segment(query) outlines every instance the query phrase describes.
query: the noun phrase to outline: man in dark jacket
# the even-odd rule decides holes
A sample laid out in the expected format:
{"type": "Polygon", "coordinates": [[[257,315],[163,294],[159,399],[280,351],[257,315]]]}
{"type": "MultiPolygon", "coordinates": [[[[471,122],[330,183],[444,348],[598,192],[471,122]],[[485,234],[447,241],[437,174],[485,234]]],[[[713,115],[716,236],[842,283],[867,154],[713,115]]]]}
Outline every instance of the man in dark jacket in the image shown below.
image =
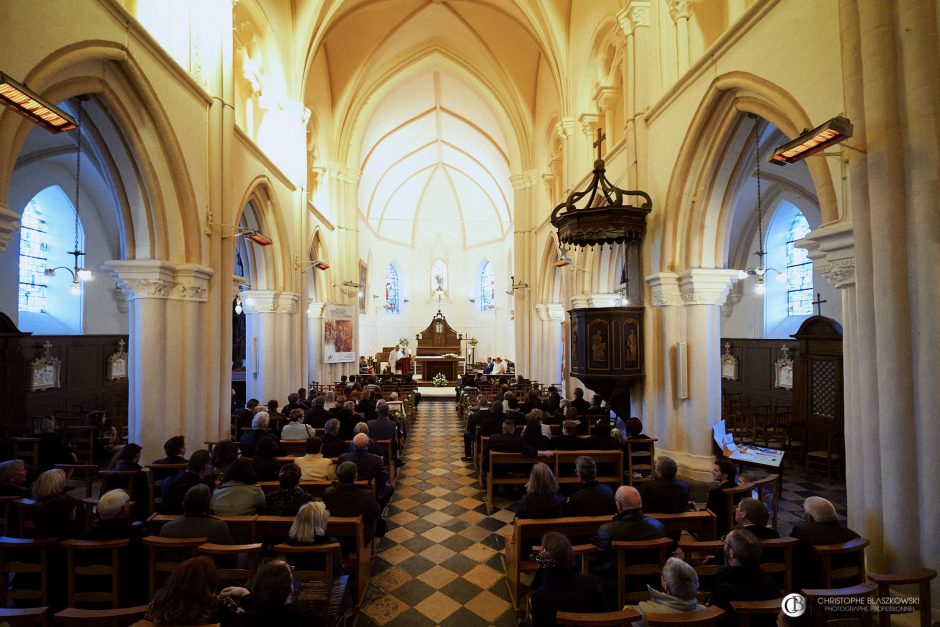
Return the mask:
{"type": "Polygon", "coordinates": [[[580,388],[575,388],[574,393],[575,398],[570,403],[570,405],[576,408],[579,415],[584,415],[587,410],[589,409],[590,405],[584,398],[584,391],[580,388]]]}
{"type": "Polygon", "coordinates": [[[364,519],[365,531],[365,540],[367,544],[371,542],[376,533],[376,524],[380,517],[381,509],[374,495],[369,487],[356,484],[357,476],[357,465],[353,462],[344,462],[338,466],[336,471],[338,480],[334,482],[332,486],[326,489],[323,500],[332,516],[352,517],[362,515],[364,519]]]}
{"type": "Polygon", "coordinates": [[[162,498],[161,513],[178,515],[183,513],[183,503],[185,495],[190,488],[201,482],[200,477],[210,462],[210,453],[206,450],[197,450],[191,456],[186,470],[176,475],[166,478],[162,485],[162,498]]]}
{"type": "Polygon", "coordinates": [[[550,440],[551,445],[554,450],[561,450],[565,451],[576,450],[587,450],[587,441],[577,436],[578,426],[578,421],[574,420],[565,420],[562,424],[563,433],[559,436],[553,436],[550,440]]]}
{"type": "Polygon", "coordinates": [[[326,458],[336,458],[348,451],[348,446],[344,439],[339,438],[339,431],[340,425],[339,420],[332,418],[325,423],[324,431],[324,435],[322,439],[322,455],[326,458]]]}
{"type": "Polygon", "coordinates": [[[464,450],[465,454],[462,461],[471,461],[472,446],[476,433],[476,427],[481,425],[481,431],[483,420],[489,416],[489,411],[484,394],[478,394],[476,398],[478,408],[468,416],[467,420],[466,429],[464,433],[464,450]]]}
{"type": "Polygon", "coordinates": [[[575,461],[575,467],[576,473],[581,483],[579,489],[569,497],[567,504],[567,516],[598,516],[615,514],[617,510],[613,492],[610,487],[596,481],[596,464],[592,458],[587,456],[580,456],[575,461]]]}
{"type": "Polygon", "coordinates": [[[254,457],[257,446],[261,438],[266,437],[272,438],[278,444],[278,454],[283,456],[284,452],[280,447],[280,440],[277,434],[269,430],[269,414],[263,411],[257,413],[252,420],[252,430],[244,434],[240,439],[240,444],[241,456],[246,457],[254,457]]]}
{"type": "Polygon", "coordinates": [[[383,509],[390,499],[392,492],[392,487],[387,485],[388,477],[388,472],[380,456],[368,452],[369,436],[363,433],[358,433],[352,440],[352,451],[339,456],[340,463],[353,462],[357,467],[357,476],[361,479],[371,480],[375,486],[376,498],[383,509]]]}
{"type": "MultiPolygon", "coordinates": [[[[839,524],[838,515],[832,503],[823,497],[811,496],[804,500],[804,514],[806,521],[793,527],[789,535],[800,540],[800,545],[795,547],[793,557],[793,586],[795,590],[803,588],[823,588],[821,557],[812,547],[819,545],[840,544],[859,537],[857,533],[839,524]]],[[[834,559],[833,567],[838,568],[845,565],[834,559]]],[[[846,561],[854,556],[845,556],[846,561]]]]}
{"type": "Polygon", "coordinates": [[[259,403],[257,399],[252,398],[248,400],[245,407],[237,409],[232,413],[235,418],[236,436],[237,438],[241,433],[242,428],[250,427],[251,425],[252,418],[259,403]]]}
{"type": "Polygon", "coordinates": [[[501,433],[491,436],[489,441],[484,451],[483,465],[484,469],[488,468],[489,453],[492,451],[512,453],[520,453],[528,457],[549,457],[553,454],[549,451],[540,451],[525,441],[520,434],[516,433],[515,426],[512,420],[506,418],[502,424],[501,429],[501,433]]]}
{"type": "Polygon", "coordinates": [[[491,402],[489,414],[482,419],[481,426],[481,436],[488,436],[500,433],[502,424],[506,417],[504,414],[502,402],[498,400],[491,402]]]}
{"type": "Polygon", "coordinates": [[[615,494],[617,512],[612,521],[601,525],[591,542],[600,549],[591,558],[591,572],[605,580],[606,597],[616,599],[617,581],[617,556],[611,544],[615,541],[626,540],[635,541],[665,538],[666,530],[662,523],[643,514],[642,501],[639,493],[635,488],[628,486],[620,486],[615,494]]]}
{"type": "Polygon", "coordinates": [[[376,400],[373,399],[372,390],[366,388],[363,392],[360,401],[355,406],[355,412],[363,415],[367,421],[372,420],[375,416],[376,400]]]}
{"type": "Polygon", "coordinates": [[[760,501],[756,499],[748,497],[741,500],[735,512],[735,519],[740,529],[745,529],[761,540],[775,539],[780,537],[778,531],[767,526],[769,519],[769,513],[766,506],[760,501]]]}
{"type": "Polygon", "coordinates": [[[726,627],[736,627],[738,623],[737,617],[732,610],[731,601],[759,601],[780,598],[781,594],[772,577],[761,570],[761,541],[753,534],[741,528],[730,531],[725,537],[724,560],[727,566],[718,571],[713,580],[710,601],[711,605],[720,607],[726,611],[725,617],[720,624],[726,627]]]}
{"type": "Polygon", "coordinates": [[[322,397],[314,397],[310,408],[304,411],[304,422],[308,425],[315,428],[322,428],[330,417],[329,412],[324,407],[324,398],[322,397]]]}
{"type": "Polygon", "coordinates": [[[689,510],[690,487],[684,482],[676,479],[677,465],[672,458],[658,455],[654,472],[654,480],[639,483],[639,490],[644,506],[644,511],[648,513],[681,513],[689,510]]]}

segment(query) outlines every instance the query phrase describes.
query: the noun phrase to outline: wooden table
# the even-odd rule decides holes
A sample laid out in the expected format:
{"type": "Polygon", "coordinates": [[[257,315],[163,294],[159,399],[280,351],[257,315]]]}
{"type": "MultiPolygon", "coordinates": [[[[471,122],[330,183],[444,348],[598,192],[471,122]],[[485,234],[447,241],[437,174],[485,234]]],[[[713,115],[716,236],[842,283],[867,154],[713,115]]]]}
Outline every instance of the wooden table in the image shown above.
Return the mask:
{"type": "Polygon", "coordinates": [[[417,356],[417,361],[421,375],[423,380],[430,381],[437,374],[442,374],[451,382],[457,379],[458,364],[462,362],[461,358],[433,356],[417,356]]]}

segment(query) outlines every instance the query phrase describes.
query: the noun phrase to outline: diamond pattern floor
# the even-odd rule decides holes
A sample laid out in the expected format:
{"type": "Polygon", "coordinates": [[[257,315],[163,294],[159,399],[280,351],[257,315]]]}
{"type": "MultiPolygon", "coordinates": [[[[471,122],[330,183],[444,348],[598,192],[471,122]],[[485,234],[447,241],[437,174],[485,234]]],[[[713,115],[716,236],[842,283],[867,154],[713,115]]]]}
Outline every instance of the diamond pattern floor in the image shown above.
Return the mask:
{"type": "MultiPolygon", "coordinates": [[[[359,627],[382,625],[417,627],[436,625],[468,627],[479,625],[516,626],[517,622],[510,604],[501,552],[514,515],[505,508],[513,501],[496,496],[497,511],[487,516],[482,489],[470,464],[463,461],[462,429],[451,398],[424,398],[411,431],[405,456],[406,465],[400,469],[394,495],[388,510],[388,531],[381,541],[373,562],[373,576],[355,625],[359,627]]],[[[833,501],[844,523],[846,504],[845,485],[809,479],[801,470],[786,466],[777,528],[784,536],[802,517],[802,499],[815,493],[833,501]]]]}
{"type": "Polygon", "coordinates": [[[469,464],[459,460],[463,454],[462,430],[452,399],[426,399],[419,406],[418,418],[411,431],[405,457],[406,465],[400,470],[394,495],[388,510],[388,530],[373,561],[373,576],[356,623],[357,627],[380,625],[417,627],[436,625],[472,626],[481,625],[515,626],[517,622],[509,601],[501,552],[511,513],[498,512],[488,518],[481,488],[469,464]]]}

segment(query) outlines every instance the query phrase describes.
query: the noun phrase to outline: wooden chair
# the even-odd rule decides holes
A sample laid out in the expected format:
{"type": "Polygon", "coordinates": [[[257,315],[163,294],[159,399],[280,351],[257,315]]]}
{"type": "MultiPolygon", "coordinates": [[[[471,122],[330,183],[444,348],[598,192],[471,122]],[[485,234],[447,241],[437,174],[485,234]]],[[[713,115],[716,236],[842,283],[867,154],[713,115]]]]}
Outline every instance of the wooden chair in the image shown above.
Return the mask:
{"type": "Polygon", "coordinates": [[[40,439],[33,437],[12,437],[14,459],[19,459],[23,461],[26,468],[36,474],[38,474],[39,468],[39,445],[40,439]]]}
{"type": "Polygon", "coordinates": [[[160,511],[160,507],[162,500],[160,493],[164,479],[185,470],[189,465],[185,463],[178,463],[174,464],[152,464],[145,466],[149,473],[148,478],[149,505],[148,510],[150,514],[160,511]]]}
{"type": "Polygon", "coordinates": [[[662,567],[672,552],[675,543],[669,537],[651,540],[637,541],[612,541],[612,549],[617,553],[618,591],[618,604],[621,608],[629,601],[636,602],[648,599],[649,595],[645,585],[641,591],[632,591],[627,589],[627,577],[636,577],[647,578],[660,575],[662,567]],[[654,561],[650,561],[650,557],[655,556],[654,561]]]}
{"type": "Polygon", "coordinates": [[[262,543],[227,545],[206,543],[195,548],[198,554],[207,555],[217,563],[217,571],[220,589],[231,585],[242,585],[255,574],[258,558],[263,547],[262,543]],[[234,567],[230,566],[237,560],[234,567]]]}
{"type": "Polygon", "coordinates": [[[148,546],[149,562],[149,595],[152,600],[158,588],[157,583],[158,577],[162,574],[167,576],[175,571],[183,561],[194,555],[197,547],[207,542],[207,538],[167,538],[156,536],[146,536],[141,541],[148,546]]]}
{"type": "Polygon", "coordinates": [[[727,518],[730,526],[735,519],[735,511],[739,502],[753,493],[757,492],[757,499],[766,505],[769,501],[772,525],[775,529],[777,524],[778,508],[778,496],[779,474],[771,474],[761,479],[729,488],[723,488],[722,492],[726,495],[727,518]]]}
{"type": "Polygon", "coordinates": [[[831,480],[834,473],[836,474],[841,471],[844,458],[844,434],[840,432],[829,434],[827,448],[824,450],[809,451],[806,456],[806,469],[808,473],[818,470],[820,471],[825,470],[827,481],[831,480]]]}
{"type": "Polygon", "coordinates": [[[772,616],[776,617],[780,611],[783,603],[783,598],[760,601],[730,601],[733,612],[738,618],[739,627],[750,627],[752,616],[772,616]]]}
{"type": "Polygon", "coordinates": [[[0,496],[0,521],[3,525],[2,531],[2,535],[10,535],[12,531],[11,526],[11,514],[13,507],[13,503],[21,498],[17,496],[0,496]]]}
{"type": "MultiPolygon", "coordinates": [[[[582,575],[590,575],[590,561],[589,556],[598,551],[598,547],[593,544],[580,544],[572,546],[572,551],[580,564],[579,569],[582,575]]],[[[531,560],[535,561],[537,556],[543,550],[540,545],[532,546],[531,553],[531,560]]]]}
{"type": "Polygon", "coordinates": [[[684,627],[703,627],[714,626],[724,617],[725,613],[723,609],[713,606],[704,609],[691,612],[676,613],[672,614],[656,613],[647,613],[645,617],[647,624],[651,627],[663,627],[681,625],[684,627]]]}
{"type": "Polygon", "coordinates": [[[93,426],[67,426],[65,429],[69,436],[77,462],[83,465],[89,465],[94,464],[94,443],[96,435],[96,428],[93,426]]]}
{"type": "Polygon", "coordinates": [[[74,487],[84,484],[85,490],[85,498],[91,498],[94,479],[94,475],[100,470],[100,466],[93,464],[56,464],[55,468],[64,470],[66,473],[67,484],[74,487]],[[80,479],[74,479],[75,474],[80,475],[80,479]]]}
{"type": "MultiPolygon", "coordinates": [[[[891,597],[890,586],[911,585],[918,585],[919,599],[920,623],[921,627],[931,627],[931,596],[930,583],[937,575],[937,571],[927,568],[920,568],[905,572],[888,574],[868,573],[868,578],[878,586],[878,597],[891,597]]],[[[886,608],[879,607],[879,621],[880,627],[890,627],[891,621],[891,614],[899,614],[908,612],[893,612],[886,608]]]]}
{"type": "Polygon", "coordinates": [[[121,627],[128,625],[133,622],[142,619],[149,609],[149,605],[133,606],[135,607],[95,610],[70,607],[55,614],[53,618],[54,623],[60,625],[86,625],[98,627],[108,626],[121,627]]]}
{"type": "Polygon", "coordinates": [[[18,527],[18,536],[22,538],[33,536],[34,524],[33,520],[35,513],[40,508],[40,503],[34,499],[28,498],[14,500],[12,504],[17,513],[18,527]]]}
{"type": "Polygon", "coordinates": [[[792,422],[787,425],[786,439],[784,444],[784,448],[791,463],[800,467],[804,467],[806,462],[806,445],[808,434],[807,422],[792,422]]]}
{"type": "Polygon", "coordinates": [[[630,625],[635,621],[640,618],[639,612],[632,609],[623,609],[618,611],[599,613],[587,613],[557,612],[555,622],[560,625],[579,627],[611,627],[623,625],[630,625]]]}
{"type": "Polygon", "coordinates": [[[4,623],[13,627],[17,627],[29,625],[37,625],[44,626],[46,623],[46,616],[48,611],[48,607],[39,607],[35,608],[22,608],[18,609],[10,608],[0,608],[0,623],[4,623]]]}
{"type": "Polygon", "coordinates": [[[141,471],[129,470],[125,471],[107,470],[99,470],[98,474],[101,479],[99,491],[99,498],[107,491],[115,489],[124,489],[129,495],[134,496],[133,491],[134,480],[141,471]]]}
{"type": "Polygon", "coordinates": [[[779,586],[782,573],[782,585],[780,586],[784,593],[792,592],[793,549],[800,544],[796,538],[785,537],[781,538],[762,540],[762,554],[761,569],[765,572],[774,576],[779,586]]]}
{"type": "Polygon", "coordinates": [[[812,547],[821,557],[824,584],[826,588],[832,588],[834,581],[848,580],[855,584],[861,584],[865,579],[864,549],[869,545],[869,540],[862,538],[856,538],[844,543],[829,545],[819,545],[812,547]],[[833,569],[833,558],[848,564],[833,569]]]}
{"type": "Polygon", "coordinates": [[[4,536],[0,538],[0,576],[5,584],[9,581],[10,574],[22,574],[39,575],[39,588],[22,588],[22,580],[16,589],[9,589],[8,585],[0,585],[0,605],[5,605],[8,599],[25,600],[35,600],[42,606],[48,605],[48,581],[49,561],[48,554],[49,548],[57,542],[57,538],[29,539],[15,538],[4,536]]]}
{"type": "Polygon", "coordinates": [[[113,609],[119,608],[120,602],[121,572],[121,550],[129,546],[129,539],[99,541],[91,540],[64,540],[60,545],[67,553],[68,595],[68,607],[73,608],[79,603],[110,603],[113,609]],[[110,591],[78,591],[76,578],[80,576],[84,582],[89,577],[110,577],[110,591]],[[91,559],[106,554],[109,558],[91,563],[77,563],[79,554],[86,555],[91,559]]]}
{"type": "Polygon", "coordinates": [[[640,439],[626,439],[625,463],[626,469],[625,473],[627,480],[631,486],[636,482],[645,481],[651,479],[655,456],[655,446],[656,438],[644,438],[640,439]]]}
{"type": "Polygon", "coordinates": [[[713,557],[723,555],[725,540],[704,541],[683,540],[678,543],[683,552],[685,561],[690,562],[690,558],[699,565],[692,565],[699,577],[699,588],[698,597],[700,602],[704,602],[710,594],[712,589],[712,580],[725,565],[722,561],[710,561],[706,563],[699,562],[709,556],[713,557]]]}

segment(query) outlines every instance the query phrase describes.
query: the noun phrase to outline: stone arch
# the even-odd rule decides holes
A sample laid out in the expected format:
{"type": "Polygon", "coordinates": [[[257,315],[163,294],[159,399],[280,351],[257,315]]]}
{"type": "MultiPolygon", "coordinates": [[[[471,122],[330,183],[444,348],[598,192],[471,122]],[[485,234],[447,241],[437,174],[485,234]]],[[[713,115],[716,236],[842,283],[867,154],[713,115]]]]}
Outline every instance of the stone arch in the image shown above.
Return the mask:
{"type": "Polygon", "coordinates": [[[539,267],[539,277],[537,287],[537,303],[559,302],[561,297],[560,269],[554,265],[558,258],[558,243],[554,235],[550,235],[546,239],[539,267]]]}
{"type": "MultiPolygon", "coordinates": [[[[329,290],[333,280],[332,275],[333,269],[331,267],[324,271],[312,267],[307,273],[307,284],[309,299],[317,302],[328,302],[330,294],[329,290]]],[[[318,226],[313,231],[308,248],[309,252],[307,263],[321,260],[331,264],[329,251],[324,241],[322,228],[318,226]]]]}
{"type": "MultiPolygon", "coordinates": [[[[94,94],[113,118],[133,162],[133,173],[141,187],[141,204],[128,206],[128,216],[122,216],[121,248],[125,259],[163,259],[179,262],[200,263],[203,255],[199,211],[184,155],[162,103],[131,52],[121,45],[113,42],[89,41],[67,46],[48,56],[30,70],[23,80],[34,90],[50,101],[58,103],[75,96],[94,94]],[[102,72],[102,64],[117,71],[102,72]]],[[[17,157],[34,125],[23,117],[8,112],[0,118],[0,145],[7,147],[0,155],[0,203],[6,203],[17,157]]]]}
{"type": "Polygon", "coordinates": [[[262,174],[251,182],[238,205],[239,209],[234,224],[260,230],[274,241],[273,245],[265,247],[255,246],[249,248],[250,283],[254,289],[269,289],[281,291],[288,291],[290,287],[290,253],[289,238],[276,197],[273,192],[270,180],[262,174]]]}
{"type": "MultiPolygon", "coordinates": [[[[800,104],[789,92],[767,80],[745,72],[731,72],[714,79],[691,121],[671,177],[663,213],[674,218],[668,221],[659,221],[651,250],[654,256],[652,267],[666,272],[698,267],[723,267],[727,265],[729,225],[733,217],[733,209],[726,196],[723,201],[710,201],[709,197],[719,189],[724,189],[735,154],[740,155],[743,143],[741,129],[742,113],[753,113],[770,122],[788,137],[795,137],[805,128],[812,127],[812,122],[800,104]]],[[[824,160],[811,158],[806,161],[814,185],[824,223],[838,219],[839,213],[833,182],[824,160]]]]}

